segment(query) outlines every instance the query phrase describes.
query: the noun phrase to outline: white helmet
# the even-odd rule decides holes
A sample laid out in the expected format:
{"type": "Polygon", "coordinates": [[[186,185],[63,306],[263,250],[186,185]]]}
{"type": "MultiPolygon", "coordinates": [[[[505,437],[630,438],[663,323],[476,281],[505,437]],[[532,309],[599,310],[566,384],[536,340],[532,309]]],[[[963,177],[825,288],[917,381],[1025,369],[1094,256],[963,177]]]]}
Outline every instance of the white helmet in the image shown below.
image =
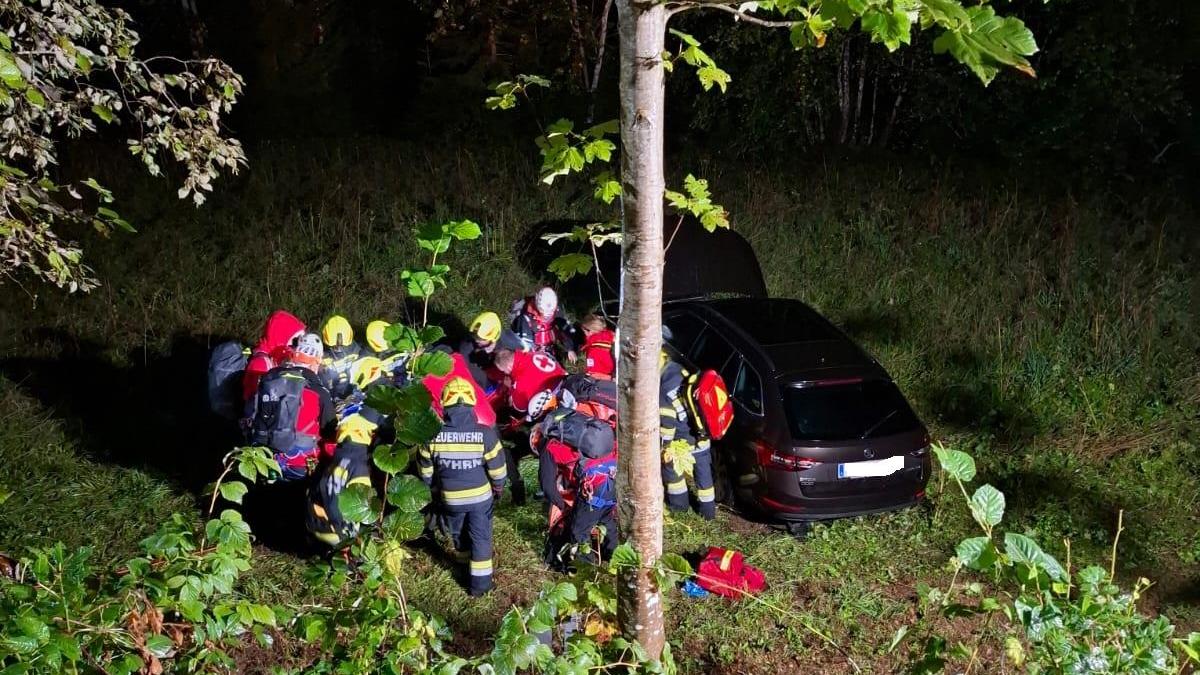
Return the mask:
{"type": "Polygon", "coordinates": [[[309,357],[315,357],[318,361],[324,357],[324,349],[321,336],[313,333],[306,333],[299,338],[295,351],[309,357]]]}
{"type": "Polygon", "coordinates": [[[556,292],[551,287],[543,287],[537,291],[534,297],[534,302],[536,310],[544,317],[552,317],[556,311],[558,306],[558,300],[556,292]]]}
{"type": "Polygon", "coordinates": [[[537,420],[550,410],[557,406],[557,401],[554,393],[550,390],[543,390],[533,395],[530,399],[527,409],[527,416],[530,421],[537,420]]]}

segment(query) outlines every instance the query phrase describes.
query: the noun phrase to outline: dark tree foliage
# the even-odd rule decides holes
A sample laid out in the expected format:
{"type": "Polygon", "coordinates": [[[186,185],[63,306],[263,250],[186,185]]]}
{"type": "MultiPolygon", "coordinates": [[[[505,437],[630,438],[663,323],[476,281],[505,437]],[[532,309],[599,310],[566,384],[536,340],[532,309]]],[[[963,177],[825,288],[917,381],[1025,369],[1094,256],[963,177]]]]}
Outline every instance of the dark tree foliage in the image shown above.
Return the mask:
{"type": "MultiPolygon", "coordinates": [[[[1004,10],[1023,19],[1039,38],[1035,80],[1012,71],[1000,74],[983,96],[972,73],[921,43],[892,55],[856,30],[832,32],[824,47],[797,50],[773,31],[737,25],[724,14],[702,12],[682,17],[679,26],[697,37],[736,82],[723,97],[699,96],[695,78],[669,77],[670,144],[695,144],[759,158],[817,149],[885,149],[938,162],[956,156],[1072,180],[1116,180],[1182,173],[1200,154],[1200,136],[1186,92],[1194,87],[1200,55],[1194,35],[1200,23],[1200,7],[1169,0],[1015,0],[1004,10]]],[[[427,134],[496,124],[496,118],[462,102],[481,94],[486,84],[522,72],[546,75],[556,84],[547,105],[559,113],[601,119],[616,113],[615,15],[608,0],[417,0],[400,3],[352,2],[348,0],[220,0],[205,3],[126,0],[155,51],[221,56],[247,78],[247,100],[239,118],[242,135],[382,133],[427,134]]],[[[916,34],[915,41],[931,41],[931,34],[916,34]]]]}
{"type": "MultiPolygon", "coordinates": [[[[1035,81],[1010,71],[999,76],[983,97],[970,74],[956,64],[919,47],[888,58],[885,49],[851,33],[832,40],[823,50],[794,51],[768,33],[744,30],[708,16],[689,28],[695,34],[705,34],[722,65],[739,79],[726,98],[686,97],[695,107],[678,111],[695,131],[737,136],[743,148],[766,147],[783,139],[802,148],[819,145],[882,146],[939,156],[953,149],[974,155],[1019,162],[1026,168],[1119,178],[1135,176],[1151,167],[1184,166],[1198,151],[1191,104],[1185,95],[1189,68],[1194,69],[1198,54],[1192,37],[1198,11],[1188,3],[1147,0],[1018,0],[1012,9],[1037,35],[1041,51],[1033,60],[1039,76],[1035,81]]],[[[691,89],[694,85],[681,78],[671,85],[691,89]]]]}

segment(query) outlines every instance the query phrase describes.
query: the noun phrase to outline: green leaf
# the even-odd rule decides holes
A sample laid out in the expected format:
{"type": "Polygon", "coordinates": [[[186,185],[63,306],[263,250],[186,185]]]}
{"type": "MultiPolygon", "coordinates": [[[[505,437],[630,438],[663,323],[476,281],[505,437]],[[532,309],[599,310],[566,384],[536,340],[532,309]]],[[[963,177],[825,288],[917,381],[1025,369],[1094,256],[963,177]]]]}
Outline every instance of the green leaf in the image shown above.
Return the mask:
{"type": "Polygon", "coordinates": [[[165,658],[174,650],[174,644],[171,639],[163,635],[156,634],[146,637],[146,648],[156,657],[160,658],[165,658]]]}
{"type": "Polygon", "coordinates": [[[941,468],[947,472],[950,476],[963,483],[970,482],[975,477],[976,469],[974,460],[971,456],[964,452],[946,447],[939,443],[935,443],[932,448],[941,468]]]}
{"type": "Polygon", "coordinates": [[[596,199],[606,204],[611,204],[616,197],[621,195],[622,189],[620,182],[616,180],[611,172],[603,171],[592,180],[595,187],[593,195],[596,199]]]}
{"type": "Polygon", "coordinates": [[[982,527],[993,527],[1001,522],[1006,504],[1004,494],[989,484],[985,484],[977,489],[970,499],[970,507],[974,518],[982,527]]]}
{"type": "Polygon", "coordinates": [[[932,21],[943,27],[956,30],[970,24],[970,18],[958,0],[920,0],[923,7],[923,13],[928,15],[932,21]]]}
{"type": "Polygon", "coordinates": [[[31,86],[25,90],[25,96],[29,103],[36,107],[40,108],[45,106],[45,98],[39,89],[31,86]]]}
{"type": "Polygon", "coordinates": [[[248,488],[245,483],[235,480],[222,483],[220,487],[220,493],[222,498],[237,504],[241,504],[243,498],[247,492],[248,488]]]}
{"type": "Polygon", "coordinates": [[[991,82],[1001,67],[1008,66],[1032,77],[1036,74],[1026,58],[1038,51],[1034,37],[1021,20],[1014,17],[999,17],[990,5],[984,4],[970,7],[965,10],[970,20],[970,26],[948,30],[934,40],[933,46],[935,53],[942,54],[947,52],[974,72],[985,85],[991,82]]]}
{"type": "Polygon", "coordinates": [[[1005,534],[1005,553],[1013,563],[1023,563],[1046,572],[1051,579],[1057,581],[1066,581],[1066,573],[1058,561],[1052,556],[1044,552],[1034,540],[1022,534],[1011,532],[1005,534]]]}
{"type": "Polygon", "coordinates": [[[24,79],[19,68],[9,52],[0,52],[0,79],[5,85],[11,89],[18,90],[24,87],[24,79]]]}
{"type": "Polygon", "coordinates": [[[384,333],[384,338],[391,349],[403,354],[409,354],[415,352],[422,344],[420,334],[416,329],[397,322],[389,324],[384,333]]]}
{"type": "Polygon", "coordinates": [[[595,139],[599,139],[612,134],[618,134],[620,130],[619,119],[613,119],[592,126],[584,130],[583,134],[588,137],[595,139]]]}
{"type": "Polygon", "coordinates": [[[338,508],[344,519],[352,523],[367,524],[374,523],[379,514],[378,500],[372,486],[356,483],[347,485],[343,491],[338,495],[338,508]]]}
{"type": "Polygon", "coordinates": [[[386,535],[395,541],[406,542],[419,538],[424,533],[425,525],[425,519],[419,512],[395,511],[385,517],[383,525],[386,535]]]}
{"type": "Polygon", "coordinates": [[[406,282],[406,292],[411,296],[417,298],[426,298],[432,295],[436,289],[435,281],[429,272],[424,270],[402,270],[400,279],[406,282]]]}
{"type": "Polygon", "coordinates": [[[418,228],[417,233],[417,240],[419,247],[437,254],[446,252],[449,248],[451,242],[451,238],[448,232],[448,225],[435,223],[425,223],[418,228]]]}
{"type": "Polygon", "coordinates": [[[886,651],[889,653],[893,652],[908,633],[908,626],[902,625],[894,634],[886,651]]]}
{"type": "Polygon", "coordinates": [[[1025,659],[1025,653],[1021,642],[1016,638],[1012,636],[1008,636],[1005,640],[1005,654],[1009,663],[1018,669],[1022,669],[1025,659]]]}
{"type": "Polygon", "coordinates": [[[450,355],[440,351],[433,351],[420,354],[412,362],[412,374],[415,379],[430,375],[441,377],[449,374],[453,367],[453,360],[450,355]]]}
{"type": "Polygon", "coordinates": [[[396,440],[407,445],[419,445],[427,443],[439,432],[442,426],[442,421],[432,407],[427,409],[405,415],[402,421],[396,425],[396,440]]]}
{"type": "Polygon", "coordinates": [[[419,382],[412,382],[401,388],[387,386],[383,387],[373,387],[367,393],[366,401],[367,405],[384,414],[401,417],[418,413],[431,409],[432,399],[428,390],[419,382]]]}
{"type": "Polygon", "coordinates": [[[698,40],[689,34],[673,29],[669,29],[670,34],[678,38],[686,44],[692,47],[697,47],[701,44],[698,40]]]}
{"type": "Polygon", "coordinates": [[[570,119],[560,118],[546,127],[546,138],[552,138],[565,135],[569,133],[573,130],[574,124],[570,119]]]}
{"type": "Polygon", "coordinates": [[[707,232],[712,233],[718,228],[729,229],[730,225],[728,218],[728,214],[722,207],[717,206],[706,210],[700,214],[700,222],[702,226],[707,232]]]}
{"type": "Polygon", "coordinates": [[[310,615],[305,616],[301,619],[304,638],[307,642],[317,642],[322,640],[326,634],[327,630],[327,623],[323,617],[310,615]]]}
{"type": "Polygon", "coordinates": [[[861,21],[862,31],[870,34],[873,42],[883,43],[889,51],[894,51],[899,48],[901,44],[911,44],[911,31],[910,20],[906,10],[897,4],[891,11],[882,8],[876,9],[863,15],[861,21]]]}
{"type": "Polygon", "coordinates": [[[455,239],[460,240],[473,240],[479,238],[482,233],[480,226],[476,223],[470,220],[462,220],[449,222],[445,227],[448,234],[455,239]]]}
{"type": "Polygon", "coordinates": [[[681,556],[675,553],[666,553],[658,560],[658,565],[666,572],[670,584],[674,585],[680,583],[693,575],[693,569],[689,562],[681,556]]]}
{"type": "Polygon", "coordinates": [[[411,454],[409,448],[399,443],[387,445],[382,445],[375,448],[373,455],[374,464],[382,471],[388,474],[397,474],[403,472],[410,462],[411,454]]]}
{"type": "Polygon", "coordinates": [[[260,604],[253,604],[249,606],[249,611],[252,618],[258,623],[270,626],[276,626],[276,616],[273,610],[269,606],[260,604]]]}
{"type": "Polygon", "coordinates": [[[561,582],[546,591],[546,597],[557,605],[563,605],[563,604],[576,601],[577,597],[577,589],[573,584],[566,582],[561,582]]]}
{"type": "Polygon", "coordinates": [[[961,563],[969,568],[979,571],[990,569],[995,564],[997,557],[994,545],[990,538],[981,536],[966,539],[960,542],[956,548],[956,556],[961,563]]]}
{"type": "Polygon", "coordinates": [[[613,142],[605,139],[599,139],[587,143],[584,147],[584,153],[586,161],[590,163],[594,160],[599,160],[605,162],[610,162],[612,153],[616,146],[613,142]]]}
{"type": "Polygon", "coordinates": [[[96,104],[92,106],[92,112],[100,119],[107,123],[112,123],[115,118],[113,111],[107,106],[100,104],[96,104]]]}
{"type": "Polygon", "coordinates": [[[714,85],[718,86],[722,93],[726,93],[727,87],[732,78],[729,73],[720,68],[715,65],[705,65],[697,69],[697,75],[702,87],[706,91],[711,90],[714,85]]]}
{"type": "Polygon", "coordinates": [[[406,512],[418,512],[430,502],[431,496],[430,488],[417,477],[409,475],[395,476],[388,484],[387,495],[387,501],[401,511],[406,512]]]}
{"type": "Polygon", "coordinates": [[[445,335],[445,331],[439,326],[426,326],[419,331],[417,340],[418,339],[422,346],[433,344],[442,339],[445,335]]]}
{"type": "Polygon", "coordinates": [[[611,565],[616,568],[628,568],[640,566],[641,557],[638,553],[632,546],[627,543],[622,543],[615,549],[611,559],[611,565]]]}
{"type": "Polygon", "coordinates": [[[593,260],[591,256],[581,253],[570,253],[555,258],[547,267],[548,271],[555,275],[562,283],[578,275],[586,275],[592,270],[593,260]]]}
{"type": "Polygon", "coordinates": [[[25,635],[7,635],[0,639],[0,645],[16,654],[30,654],[36,651],[39,647],[39,642],[36,637],[25,635]]]}

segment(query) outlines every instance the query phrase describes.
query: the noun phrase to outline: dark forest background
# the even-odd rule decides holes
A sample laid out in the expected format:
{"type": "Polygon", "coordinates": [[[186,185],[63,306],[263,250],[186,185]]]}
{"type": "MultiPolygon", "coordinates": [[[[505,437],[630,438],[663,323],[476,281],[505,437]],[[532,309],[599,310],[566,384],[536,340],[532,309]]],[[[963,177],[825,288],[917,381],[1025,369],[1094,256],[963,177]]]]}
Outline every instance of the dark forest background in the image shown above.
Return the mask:
{"type": "MultiPolygon", "coordinates": [[[[1179,0],[1014,0],[1009,8],[1033,29],[1042,51],[1034,58],[1037,80],[1006,71],[986,90],[960,65],[931,53],[932,34],[919,34],[913,46],[892,54],[853,31],[836,33],[823,49],[793,50],[783,32],[733,24],[725,15],[684,15],[677,26],[697,36],[734,80],[727,95],[703,94],[693,77],[674,76],[669,80],[669,138],[674,149],[701,145],[708,157],[735,156],[753,161],[809,155],[880,153],[938,166],[948,161],[1009,175],[1021,174],[1050,187],[1116,186],[1191,179],[1200,141],[1193,110],[1200,68],[1200,6],[1179,0]]],[[[615,117],[617,34],[611,21],[600,60],[604,0],[479,0],[463,3],[314,0],[146,0],[122,3],[139,21],[147,53],[212,54],[229,61],[248,81],[247,95],[231,125],[243,139],[381,134],[409,138],[463,134],[535,136],[536,128],[528,116],[487,114],[480,102],[487,83],[522,72],[549,76],[557,86],[538,111],[544,116],[615,117]]]]}

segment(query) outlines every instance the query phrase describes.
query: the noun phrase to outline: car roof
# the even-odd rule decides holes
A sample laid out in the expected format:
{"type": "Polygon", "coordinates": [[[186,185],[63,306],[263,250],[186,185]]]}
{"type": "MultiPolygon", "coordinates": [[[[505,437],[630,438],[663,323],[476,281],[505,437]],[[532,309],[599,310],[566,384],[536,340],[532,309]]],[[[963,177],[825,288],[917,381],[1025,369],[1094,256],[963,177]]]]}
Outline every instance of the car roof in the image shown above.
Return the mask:
{"type": "Polygon", "coordinates": [[[750,340],[772,367],[777,381],[792,382],[848,378],[887,379],[886,372],[854,342],[815,310],[799,300],[780,298],[727,298],[714,300],[701,300],[669,304],[673,306],[694,306],[711,319],[714,314],[750,340]]]}
{"type": "Polygon", "coordinates": [[[778,298],[726,298],[706,301],[702,304],[731,322],[764,347],[783,344],[846,340],[845,335],[809,306],[798,300],[778,298]]]}

